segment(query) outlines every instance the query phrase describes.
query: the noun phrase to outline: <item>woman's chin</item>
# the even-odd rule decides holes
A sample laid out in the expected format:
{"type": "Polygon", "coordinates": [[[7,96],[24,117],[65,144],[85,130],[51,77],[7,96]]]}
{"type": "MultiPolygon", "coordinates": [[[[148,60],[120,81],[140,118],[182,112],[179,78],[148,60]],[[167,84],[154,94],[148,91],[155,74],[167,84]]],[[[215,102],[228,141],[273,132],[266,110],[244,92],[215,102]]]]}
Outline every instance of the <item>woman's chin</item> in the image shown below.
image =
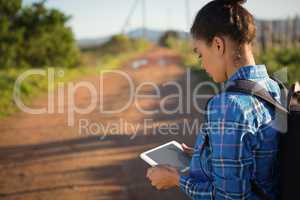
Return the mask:
{"type": "Polygon", "coordinates": [[[214,76],[211,74],[207,72],[208,76],[216,83],[220,83],[224,81],[222,80],[220,80],[220,78],[216,76],[214,76]]]}
{"type": "Polygon", "coordinates": [[[224,82],[224,80],[216,77],[211,76],[211,77],[215,83],[220,83],[224,82]]]}
{"type": "Polygon", "coordinates": [[[210,76],[213,80],[214,82],[219,83],[219,81],[216,77],[212,76],[210,76]]]}

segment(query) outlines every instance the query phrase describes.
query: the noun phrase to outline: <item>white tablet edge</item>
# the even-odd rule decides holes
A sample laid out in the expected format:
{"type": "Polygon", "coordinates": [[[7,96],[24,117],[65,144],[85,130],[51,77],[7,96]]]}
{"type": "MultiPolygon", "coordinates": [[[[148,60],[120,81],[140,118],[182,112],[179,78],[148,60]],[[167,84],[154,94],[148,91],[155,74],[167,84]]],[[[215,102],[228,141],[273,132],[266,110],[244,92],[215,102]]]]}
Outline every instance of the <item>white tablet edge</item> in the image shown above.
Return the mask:
{"type": "MultiPolygon", "coordinates": [[[[152,166],[152,167],[157,165],[157,163],[149,157],[148,156],[147,154],[154,151],[171,144],[173,144],[183,151],[183,149],[181,145],[176,141],[172,141],[157,147],[149,150],[140,154],[140,158],[144,160],[146,162],[151,166],[152,166]]],[[[187,167],[181,170],[182,173],[183,171],[183,173],[189,170],[189,167],[187,167]]]]}

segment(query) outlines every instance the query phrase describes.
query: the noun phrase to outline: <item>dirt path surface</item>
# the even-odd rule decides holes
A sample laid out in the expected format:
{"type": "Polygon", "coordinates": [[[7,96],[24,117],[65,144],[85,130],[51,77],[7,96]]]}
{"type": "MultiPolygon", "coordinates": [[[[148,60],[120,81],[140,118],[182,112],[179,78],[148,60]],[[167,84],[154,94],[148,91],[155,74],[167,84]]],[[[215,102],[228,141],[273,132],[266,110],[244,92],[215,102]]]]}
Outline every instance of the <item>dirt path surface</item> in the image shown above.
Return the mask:
{"type": "MultiPolygon", "coordinates": [[[[174,200],[187,198],[177,188],[166,191],[156,191],[144,176],[149,166],[138,157],[140,153],[148,149],[172,140],[186,143],[190,145],[194,144],[196,128],[191,136],[184,132],[186,122],[194,122],[198,119],[202,121],[202,117],[192,105],[190,113],[186,107],[183,113],[178,112],[169,114],[161,112],[160,105],[163,104],[169,110],[177,108],[179,104],[186,106],[190,100],[187,91],[201,81],[197,75],[193,74],[189,83],[187,72],[179,66],[180,59],[176,53],[168,49],[155,48],[131,61],[121,70],[133,80],[135,89],[144,82],[152,82],[159,86],[162,98],[136,98],[131,102],[126,110],[113,114],[107,114],[101,113],[100,104],[106,110],[122,108],[130,99],[128,81],[117,73],[108,73],[103,76],[103,88],[99,83],[99,76],[95,75],[80,80],[91,84],[104,95],[102,100],[98,94],[92,97],[86,88],[78,88],[74,101],[77,107],[83,108],[88,106],[91,101],[97,103],[97,108],[87,114],[76,114],[74,120],[74,126],[68,126],[68,109],[70,105],[66,88],[63,96],[62,105],[58,106],[58,96],[56,90],[54,94],[55,103],[54,114],[45,114],[35,115],[24,113],[19,113],[0,122],[0,199],[11,200],[39,200],[84,200],[91,199],[104,200],[109,199],[124,200],[170,199],[174,200]],[[176,81],[183,90],[181,101],[175,98],[163,99],[169,95],[178,93],[178,89],[170,84],[163,85],[171,81],[176,81]],[[170,124],[176,124],[180,128],[171,132],[158,132],[159,127],[170,124]],[[158,113],[144,114],[137,109],[136,103],[145,110],[158,109],[158,113]],[[98,126],[108,127],[106,131],[98,126]],[[58,114],[58,109],[65,112],[58,114]],[[84,122],[86,126],[82,128],[84,122]]],[[[157,94],[152,85],[146,85],[140,88],[139,94],[157,94]]],[[[39,108],[47,105],[47,97],[42,97],[33,102],[34,107],[39,108]]],[[[197,102],[200,107],[204,106],[205,100],[197,102]]]]}

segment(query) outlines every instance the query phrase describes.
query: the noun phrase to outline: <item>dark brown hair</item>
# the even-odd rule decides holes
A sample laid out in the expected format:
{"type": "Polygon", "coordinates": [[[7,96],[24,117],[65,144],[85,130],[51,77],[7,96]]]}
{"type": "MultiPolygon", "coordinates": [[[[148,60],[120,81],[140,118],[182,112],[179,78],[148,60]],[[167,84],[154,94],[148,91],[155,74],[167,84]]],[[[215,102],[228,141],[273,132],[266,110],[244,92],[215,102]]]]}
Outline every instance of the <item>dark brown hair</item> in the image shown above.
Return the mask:
{"type": "Polygon", "coordinates": [[[254,39],[256,35],[256,29],[254,19],[252,15],[241,5],[247,1],[245,0],[213,0],[213,1],[205,5],[198,13],[192,26],[191,31],[193,38],[198,39],[204,39],[210,44],[215,36],[229,36],[232,40],[238,44],[251,43],[254,39]]]}

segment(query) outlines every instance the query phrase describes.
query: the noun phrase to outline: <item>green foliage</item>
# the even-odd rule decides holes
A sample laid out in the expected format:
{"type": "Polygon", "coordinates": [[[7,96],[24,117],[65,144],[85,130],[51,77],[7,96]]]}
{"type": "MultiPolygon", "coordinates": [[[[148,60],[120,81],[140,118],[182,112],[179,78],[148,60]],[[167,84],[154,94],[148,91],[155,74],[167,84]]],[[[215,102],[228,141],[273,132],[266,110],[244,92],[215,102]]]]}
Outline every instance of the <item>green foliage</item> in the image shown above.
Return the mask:
{"type": "Polygon", "coordinates": [[[143,52],[151,47],[151,44],[147,41],[143,39],[132,39],[124,35],[115,35],[110,38],[110,40],[103,44],[97,47],[86,49],[83,52],[81,58],[81,64],[86,65],[90,65],[90,64],[102,67],[107,64],[115,66],[112,68],[120,67],[121,63],[131,57],[136,53],[143,52]]]}
{"type": "Polygon", "coordinates": [[[284,49],[271,49],[266,52],[259,55],[258,55],[256,59],[258,63],[262,63],[266,65],[271,74],[285,67],[287,67],[288,73],[288,83],[291,84],[296,81],[300,81],[300,48],[286,48],[284,49]]]}
{"type": "Polygon", "coordinates": [[[22,42],[22,30],[18,29],[16,26],[17,15],[21,8],[21,0],[12,0],[10,1],[0,0],[0,68],[6,66],[10,66],[14,65],[22,42]]]}
{"type": "Polygon", "coordinates": [[[172,41],[177,40],[179,39],[179,35],[178,32],[170,30],[171,31],[166,31],[161,37],[159,40],[159,45],[164,47],[168,47],[171,48],[172,46],[172,41]]]}
{"type": "MultiPolygon", "coordinates": [[[[17,111],[17,108],[13,100],[13,94],[15,82],[19,75],[25,71],[25,69],[11,68],[5,69],[0,69],[0,93],[1,97],[0,102],[0,118],[7,116],[17,111]]],[[[47,77],[38,75],[33,75],[26,78],[21,84],[20,88],[22,101],[26,103],[26,104],[30,104],[32,98],[43,92],[46,92],[48,89],[48,82],[47,77]]],[[[56,73],[55,82],[65,82],[73,79],[79,76],[90,73],[91,68],[78,67],[80,68],[55,68],[55,71],[64,70],[64,77],[59,77],[56,73]]]]}
{"type": "MultiPolygon", "coordinates": [[[[107,70],[119,67],[125,62],[130,59],[138,53],[146,50],[151,46],[149,42],[139,39],[130,39],[126,36],[122,35],[113,36],[107,43],[93,50],[84,53],[84,55],[80,55],[71,29],[66,25],[70,17],[56,9],[50,9],[46,8],[43,1],[22,8],[22,0],[0,0],[0,97],[0,117],[6,116],[17,111],[16,105],[14,104],[13,95],[14,84],[18,76],[27,69],[31,67],[55,67],[56,71],[59,69],[63,70],[65,75],[63,78],[56,77],[56,81],[65,82],[86,74],[94,74],[104,69],[107,70]],[[87,60],[95,59],[94,65],[82,65],[72,69],[71,67],[79,64],[79,56],[86,56],[87,60]]],[[[38,75],[28,77],[22,83],[21,88],[22,98],[26,104],[30,104],[32,98],[43,92],[47,91],[48,87],[47,78],[38,75]]]]}
{"type": "Polygon", "coordinates": [[[0,0],[0,7],[0,68],[17,67],[32,67],[55,66],[60,66],[64,67],[73,66],[78,63],[79,50],[76,46],[75,40],[72,31],[66,24],[70,18],[58,10],[56,9],[48,9],[44,6],[44,2],[36,3],[30,6],[21,8],[21,0],[0,0]]]}
{"type": "Polygon", "coordinates": [[[149,45],[150,44],[146,41],[142,39],[132,39],[125,35],[124,35],[118,34],[120,35],[116,35],[112,36],[110,40],[102,45],[101,45],[99,49],[98,49],[100,54],[105,55],[103,54],[110,55],[120,54],[132,51],[139,51],[140,49],[144,49],[148,47],[149,45]]]}
{"type": "Polygon", "coordinates": [[[127,36],[123,35],[114,35],[116,36],[112,36],[111,39],[100,47],[100,51],[107,54],[114,54],[122,52],[125,52],[131,49],[132,48],[132,44],[130,40],[127,36]]]}
{"type": "Polygon", "coordinates": [[[0,18],[4,17],[8,17],[10,18],[15,16],[20,9],[21,7],[22,1],[20,0],[8,0],[10,1],[4,0],[0,0],[0,18]]]}
{"type": "MultiPolygon", "coordinates": [[[[90,65],[83,65],[76,68],[68,68],[56,67],[54,71],[63,70],[65,75],[62,77],[55,77],[55,82],[66,82],[77,78],[84,75],[98,74],[102,70],[111,70],[120,67],[124,63],[133,58],[137,53],[142,52],[150,48],[151,44],[143,40],[129,40],[130,42],[129,47],[130,45],[129,51],[124,52],[122,48],[113,48],[109,45],[106,44],[102,49],[103,51],[109,49],[113,50],[114,54],[111,52],[107,52],[103,54],[99,54],[97,51],[85,52],[81,55],[85,57],[88,53],[88,60],[95,59],[94,64],[90,65]]],[[[17,78],[20,74],[26,70],[21,68],[6,68],[4,69],[0,69],[0,118],[11,114],[17,111],[17,108],[13,100],[13,90],[14,84],[17,78]]],[[[21,89],[22,99],[26,104],[30,104],[32,98],[38,95],[43,92],[46,92],[48,88],[48,83],[46,77],[35,75],[37,76],[31,76],[27,78],[22,82],[21,89]]],[[[119,42],[115,43],[115,42],[109,44],[118,46],[117,47],[121,45],[119,41],[124,41],[124,39],[118,40],[119,42]]]]}

